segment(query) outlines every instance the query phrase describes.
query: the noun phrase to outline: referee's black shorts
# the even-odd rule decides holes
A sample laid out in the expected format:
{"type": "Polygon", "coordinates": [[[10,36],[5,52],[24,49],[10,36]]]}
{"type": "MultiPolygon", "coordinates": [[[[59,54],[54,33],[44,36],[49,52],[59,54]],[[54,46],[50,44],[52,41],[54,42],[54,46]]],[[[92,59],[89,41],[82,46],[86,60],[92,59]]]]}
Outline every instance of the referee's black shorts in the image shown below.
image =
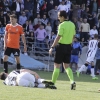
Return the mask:
{"type": "Polygon", "coordinates": [[[58,64],[64,63],[68,63],[69,64],[70,63],[71,53],[71,44],[58,44],[56,48],[55,57],[54,58],[54,62],[58,64]]]}

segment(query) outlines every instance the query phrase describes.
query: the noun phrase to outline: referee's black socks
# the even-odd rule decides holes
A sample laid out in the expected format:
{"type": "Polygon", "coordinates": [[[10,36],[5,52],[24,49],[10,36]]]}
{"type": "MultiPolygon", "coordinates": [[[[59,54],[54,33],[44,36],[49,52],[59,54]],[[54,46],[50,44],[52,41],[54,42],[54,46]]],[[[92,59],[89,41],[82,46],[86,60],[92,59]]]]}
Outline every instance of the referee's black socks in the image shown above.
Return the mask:
{"type": "Polygon", "coordinates": [[[4,72],[7,73],[8,73],[8,62],[6,62],[8,61],[4,62],[4,72]]]}

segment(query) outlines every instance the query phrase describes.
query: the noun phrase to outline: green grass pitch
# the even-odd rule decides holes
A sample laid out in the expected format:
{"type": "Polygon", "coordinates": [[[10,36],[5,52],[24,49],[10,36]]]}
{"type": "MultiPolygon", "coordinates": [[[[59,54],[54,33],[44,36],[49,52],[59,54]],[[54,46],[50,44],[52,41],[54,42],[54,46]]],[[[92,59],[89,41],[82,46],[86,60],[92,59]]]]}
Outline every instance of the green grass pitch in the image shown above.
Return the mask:
{"type": "MultiPolygon", "coordinates": [[[[76,90],[70,90],[70,83],[68,78],[66,74],[67,73],[60,73],[59,77],[56,83],[57,89],[57,90],[48,89],[34,88],[23,87],[15,86],[6,86],[1,82],[4,82],[0,80],[0,100],[99,100],[100,98],[100,92],[98,92],[98,90],[100,87],[100,75],[98,80],[92,80],[90,75],[85,75],[85,74],[80,76],[78,79],[76,76],[76,74],[74,74],[75,79],[77,84],[77,86],[76,90]]],[[[52,72],[38,71],[36,71],[41,77],[42,78],[49,80],[51,79],[52,72]]]]}

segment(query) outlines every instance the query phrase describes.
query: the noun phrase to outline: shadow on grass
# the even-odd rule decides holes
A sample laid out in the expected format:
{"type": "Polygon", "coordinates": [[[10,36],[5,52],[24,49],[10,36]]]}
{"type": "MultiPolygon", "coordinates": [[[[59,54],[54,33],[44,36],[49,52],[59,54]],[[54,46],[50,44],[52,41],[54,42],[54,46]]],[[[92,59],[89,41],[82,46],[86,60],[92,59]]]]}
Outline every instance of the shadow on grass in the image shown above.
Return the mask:
{"type": "Polygon", "coordinates": [[[93,91],[83,90],[76,90],[82,92],[84,92],[82,91],[87,92],[96,93],[100,93],[97,89],[97,91],[93,91]]]}
{"type": "MultiPolygon", "coordinates": [[[[79,78],[75,75],[77,74],[74,74],[74,77],[75,81],[80,82],[87,82],[100,83],[100,79],[100,75],[96,76],[99,78],[98,80],[93,80],[91,76],[90,75],[82,74],[81,74],[79,78]]],[[[49,80],[51,80],[52,76],[52,72],[40,71],[36,71],[41,77],[42,78],[49,80]]],[[[60,81],[69,81],[68,77],[66,73],[60,73],[58,79],[60,81]]]]}

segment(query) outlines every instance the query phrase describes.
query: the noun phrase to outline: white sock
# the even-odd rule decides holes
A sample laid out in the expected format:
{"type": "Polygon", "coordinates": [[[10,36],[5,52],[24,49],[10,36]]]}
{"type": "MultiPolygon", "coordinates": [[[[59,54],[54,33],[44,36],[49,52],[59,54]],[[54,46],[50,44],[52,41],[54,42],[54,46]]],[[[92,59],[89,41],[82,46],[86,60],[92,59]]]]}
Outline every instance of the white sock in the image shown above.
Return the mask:
{"type": "Polygon", "coordinates": [[[45,88],[45,84],[38,84],[38,86],[36,87],[41,88],[45,88]]]}
{"type": "Polygon", "coordinates": [[[42,82],[42,81],[46,80],[44,79],[38,79],[37,81],[40,85],[42,82]]]}
{"type": "Polygon", "coordinates": [[[94,70],[94,68],[91,68],[91,76],[94,77],[95,77],[94,70]]]}
{"type": "Polygon", "coordinates": [[[83,69],[86,69],[86,66],[84,65],[82,65],[79,69],[78,71],[79,73],[85,70],[83,69]]]}

